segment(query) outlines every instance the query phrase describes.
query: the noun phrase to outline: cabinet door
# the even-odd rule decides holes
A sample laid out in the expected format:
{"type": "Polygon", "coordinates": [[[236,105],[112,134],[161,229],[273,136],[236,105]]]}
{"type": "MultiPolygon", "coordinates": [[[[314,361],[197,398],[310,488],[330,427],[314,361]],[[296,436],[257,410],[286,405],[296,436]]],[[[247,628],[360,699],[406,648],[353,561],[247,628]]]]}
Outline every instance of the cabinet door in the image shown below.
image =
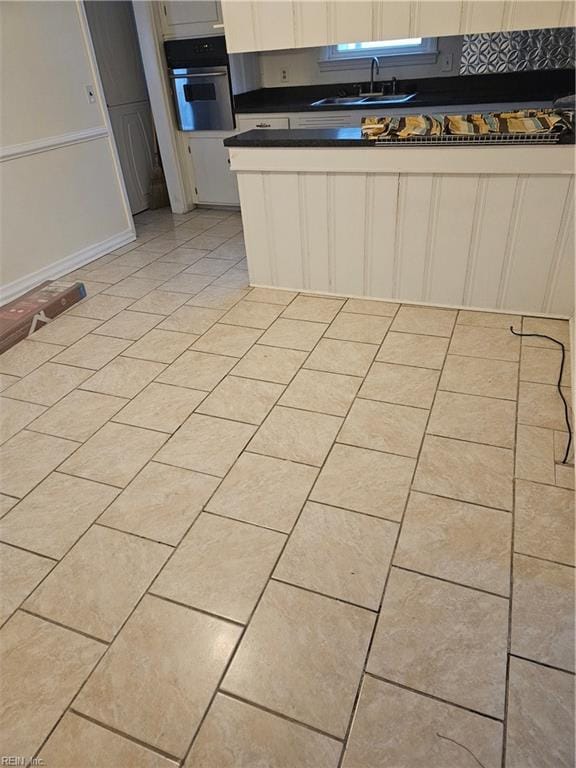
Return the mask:
{"type": "Polygon", "coordinates": [[[462,6],[461,0],[416,0],[412,5],[412,22],[411,37],[423,37],[456,35],[460,33],[462,6]]]}
{"type": "Polygon", "coordinates": [[[222,0],[222,11],[227,49],[229,53],[247,52],[259,50],[256,43],[254,21],[254,9],[255,3],[248,0],[222,0]]]}
{"type": "Polygon", "coordinates": [[[499,31],[503,29],[505,13],[507,3],[503,0],[464,0],[462,11],[461,34],[499,31]]]}
{"type": "Polygon", "coordinates": [[[410,33],[411,9],[411,3],[401,0],[391,0],[391,2],[386,2],[378,1],[374,3],[374,29],[373,40],[388,40],[409,37],[410,33]]]}
{"type": "Polygon", "coordinates": [[[296,45],[299,47],[310,47],[326,45],[329,40],[328,23],[328,3],[323,0],[295,0],[294,5],[294,14],[296,45]]]}
{"type": "Polygon", "coordinates": [[[222,22],[220,4],[215,0],[168,0],[162,3],[164,37],[180,38],[218,34],[222,34],[222,30],[219,26],[222,22]]]}
{"type": "Polygon", "coordinates": [[[369,41],[374,39],[373,12],[373,3],[365,0],[359,0],[352,2],[345,1],[333,2],[328,4],[329,16],[329,44],[369,41]]]}
{"type": "Polygon", "coordinates": [[[559,0],[513,0],[513,2],[507,2],[508,12],[505,22],[505,28],[509,30],[535,29],[551,27],[552,28],[560,26],[562,23],[564,4],[559,0]]]}
{"type": "Polygon", "coordinates": [[[256,0],[253,5],[255,33],[258,50],[273,50],[294,48],[295,44],[294,12],[292,0],[256,0]]]}
{"type": "Polygon", "coordinates": [[[123,105],[109,108],[109,113],[128,196],[132,213],[135,214],[148,208],[149,189],[154,155],[154,137],[151,112],[149,102],[145,101],[138,104],[123,105]]]}
{"type": "Polygon", "coordinates": [[[223,140],[226,135],[234,135],[219,133],[217,137],[190,137],[189,145],[195,185],[197,193],[197,202],[201,204],[232,205],[239,205],[238,187],[236,177],[230,169],[228,150],[223,144],[223,140]]]}

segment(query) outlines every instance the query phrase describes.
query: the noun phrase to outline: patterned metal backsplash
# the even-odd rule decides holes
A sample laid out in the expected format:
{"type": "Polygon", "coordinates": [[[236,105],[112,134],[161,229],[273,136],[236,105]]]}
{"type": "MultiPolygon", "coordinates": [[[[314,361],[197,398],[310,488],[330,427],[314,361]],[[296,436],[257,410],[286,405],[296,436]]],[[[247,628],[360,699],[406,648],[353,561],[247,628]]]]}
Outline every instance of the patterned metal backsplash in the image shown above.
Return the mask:
{"type": "Polygon", "coordinates": [[[460,74],[469,75],[510,72],[531,70],[575,68],[575,29],[567,28],[545,29],[464,35],[460,70],[460,74]]]}

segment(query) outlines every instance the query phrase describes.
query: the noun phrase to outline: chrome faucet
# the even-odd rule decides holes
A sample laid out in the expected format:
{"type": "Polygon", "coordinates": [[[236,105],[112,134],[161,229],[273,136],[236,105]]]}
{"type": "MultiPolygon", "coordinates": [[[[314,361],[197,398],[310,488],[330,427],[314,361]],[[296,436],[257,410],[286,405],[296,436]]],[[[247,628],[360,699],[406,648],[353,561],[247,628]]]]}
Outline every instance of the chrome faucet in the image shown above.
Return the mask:
{"type": "Polygon", "coordinates": [[[371,61],[370,84],[370,94],[374,94],[374,71],[376,68],[376,73],[379,74],[380,70],[379,61],[377,57],[373,57],[371,61]]]}

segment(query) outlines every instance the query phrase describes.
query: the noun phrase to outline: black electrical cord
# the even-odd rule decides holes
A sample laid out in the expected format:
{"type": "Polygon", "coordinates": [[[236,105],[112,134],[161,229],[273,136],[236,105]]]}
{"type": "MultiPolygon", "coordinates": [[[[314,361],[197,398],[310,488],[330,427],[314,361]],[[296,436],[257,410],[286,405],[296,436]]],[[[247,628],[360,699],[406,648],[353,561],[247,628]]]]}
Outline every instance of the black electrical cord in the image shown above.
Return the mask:
{"type": "Polygon", "coordinates": [[[564,344],[559,340],[545,334],[531,333],[523,333],[515,331],[511,325],[510,327],[511,334],[521,337],[534,337],[546,339],[560,346],[562,351],[561,361],[557,385],[558,392],[564,405],[565,417],[568,434],[568,440],[562,464],[566,464],[570,452],[572,440],[572,430],[569,415],[569,407],[561,387],[561,383],[564,369],[566,353],[564,344]]]}

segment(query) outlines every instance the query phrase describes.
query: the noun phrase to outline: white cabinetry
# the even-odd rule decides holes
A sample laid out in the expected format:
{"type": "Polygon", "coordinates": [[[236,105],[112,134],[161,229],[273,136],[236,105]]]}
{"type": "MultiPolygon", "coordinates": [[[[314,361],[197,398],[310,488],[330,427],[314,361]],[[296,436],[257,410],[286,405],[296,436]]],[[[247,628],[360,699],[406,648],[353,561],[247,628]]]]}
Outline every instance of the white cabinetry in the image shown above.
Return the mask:
{"type": "Polygon", "coordinates": [[[239,52],[325,45],[347,42],[402,38],[413,36],[440,36],[466,33],[565,26],[574,25],[574,3],[570,0],[325,0],[221,0],[228,52],[239,52]]]}
{"type": "Polygon", "coordinates": [[[180,38],[199,37],[219,34],[223,34],[222,23],[222,16],[220,3],[215,0],[167,0],[161,3],[161,14],[164,38],[180,38]]]}
{"type": "Polygon", "coordinates": [[[188,139],[188,144],[192,165],[197,203],[215,205],[239,205],[238,187],[235,174],[230,170],[230,163],[227,149],[223,144],[223,140],[236,132],[211,131],[211,132],[199,132],[188,139]]]}

